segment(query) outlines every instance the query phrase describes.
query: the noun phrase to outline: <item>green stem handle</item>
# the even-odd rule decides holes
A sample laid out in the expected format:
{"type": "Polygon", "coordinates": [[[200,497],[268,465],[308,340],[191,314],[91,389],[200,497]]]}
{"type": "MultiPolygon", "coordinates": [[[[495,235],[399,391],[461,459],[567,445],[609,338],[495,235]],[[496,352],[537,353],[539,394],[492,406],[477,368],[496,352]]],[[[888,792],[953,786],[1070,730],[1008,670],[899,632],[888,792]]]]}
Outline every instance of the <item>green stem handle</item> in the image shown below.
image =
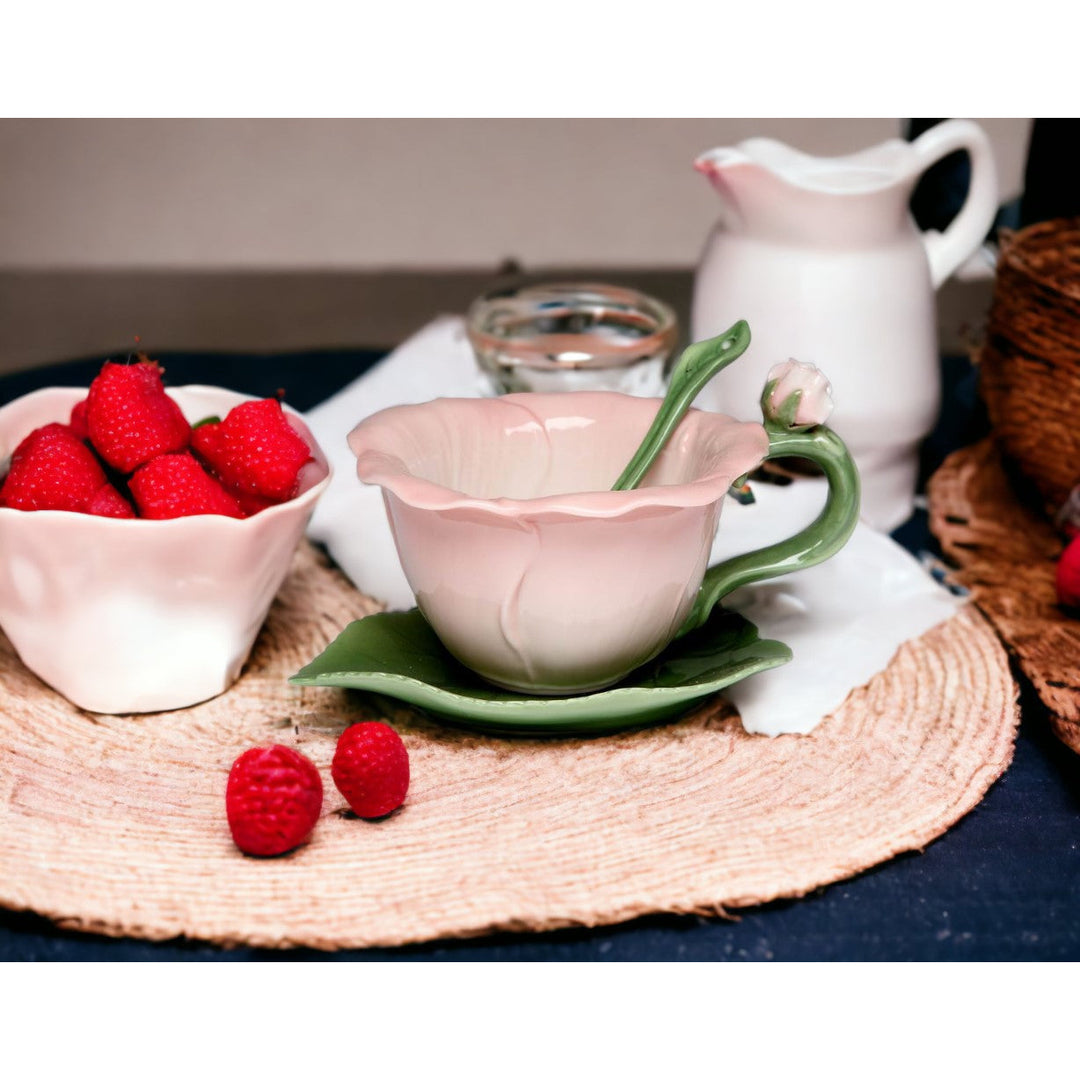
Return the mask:
{"type": "Polygon", "coordinates": [[[825,506],[815,521],[790,538],[759,550],[735,556],[707,570],[692,610],[679,632],[680,636],[702,625],[718,601],[738,587],[816,565],[831,557],[846,543],[854,529],[859,516],[860,486],[857,469],[845,445],[833,431],[823,426],[804,431],[791,431],[767,423],[769,450],[765,458],[802,457],[816,463],[824,470],[829,486],[825,506]]]}

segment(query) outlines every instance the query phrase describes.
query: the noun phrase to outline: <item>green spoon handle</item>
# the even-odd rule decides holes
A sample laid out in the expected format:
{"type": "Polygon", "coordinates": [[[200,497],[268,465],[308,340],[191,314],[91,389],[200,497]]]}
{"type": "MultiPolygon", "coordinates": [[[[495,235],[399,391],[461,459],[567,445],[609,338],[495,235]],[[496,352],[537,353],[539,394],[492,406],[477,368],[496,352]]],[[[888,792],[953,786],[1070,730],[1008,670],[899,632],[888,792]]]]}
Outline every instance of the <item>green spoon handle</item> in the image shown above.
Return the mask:
{"type": "Polygon", "coordinates": [[[703,387],[715,375],[741,355],[750,344],[750,331],[747,323],[741,319],[722,335],[690,345],[681,355],[670,376],[668,390],[653,422],[634,455],[612,488],[616,491],[632,490],[638,486],[703,387]]]}
{"type": "Polygon", "coordinates": [[[738,587],[816,565],[831,557],[847,542],[858,520],[860,500],[860,482],[856,467],[845,445],[833,431],[823,426],[804,431],[791,431],[765,424],[770,443],[766,458],[803,457],[821,466],[828,481],[828,494],[824,508],[812,523],[788,539],[751,552],[733,557],[707,570],[692,610],[679,632],[680,636],[702,625],[718,601],[738,587]]]}

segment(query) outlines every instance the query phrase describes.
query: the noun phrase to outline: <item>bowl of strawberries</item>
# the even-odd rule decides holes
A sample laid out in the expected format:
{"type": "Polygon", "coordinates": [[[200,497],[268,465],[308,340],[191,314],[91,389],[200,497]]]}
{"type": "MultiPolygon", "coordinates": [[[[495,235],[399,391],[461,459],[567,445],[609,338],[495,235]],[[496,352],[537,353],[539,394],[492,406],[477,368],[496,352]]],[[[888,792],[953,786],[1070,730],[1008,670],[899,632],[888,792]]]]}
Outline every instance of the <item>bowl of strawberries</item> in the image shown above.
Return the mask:
{"type": "Polygon", "coordinates": [[[0,624],[25,666],[71,702],[86,711],[113,714],[150,712],[186,707],[222,693],[237,679],[332,470],[301,416],[275,399],[257,399],[222,388],[194,385],[165,389],[159,365],[141,356],[128,363],[107,361],[88,389],[49,387],[0,406],[0,624]]]}

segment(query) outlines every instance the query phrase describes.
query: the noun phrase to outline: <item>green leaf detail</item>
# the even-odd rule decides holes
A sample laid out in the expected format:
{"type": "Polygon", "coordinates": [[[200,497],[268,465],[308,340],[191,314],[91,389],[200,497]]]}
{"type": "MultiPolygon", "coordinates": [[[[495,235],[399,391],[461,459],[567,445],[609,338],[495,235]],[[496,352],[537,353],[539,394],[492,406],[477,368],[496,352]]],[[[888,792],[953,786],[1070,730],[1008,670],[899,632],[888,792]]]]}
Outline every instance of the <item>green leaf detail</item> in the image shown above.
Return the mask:
{"type": "Polygon", "coordinates": [[[454,724],[502,734],[597,734],[637,727],[682,714],[696,702],[749,675],[788,662],[791,650],[780,642],[761,639],[754,625],[739,615],[718,608],[704,626],[672,643],[665,651],[610,689],[569,697],[536,697],[494,687],[458,662],[447,651],[419,611],[376,614],[352,623],[320,654],[289,680],[294,684],[351,688],[378,693],[409,703],[454,724]]]}

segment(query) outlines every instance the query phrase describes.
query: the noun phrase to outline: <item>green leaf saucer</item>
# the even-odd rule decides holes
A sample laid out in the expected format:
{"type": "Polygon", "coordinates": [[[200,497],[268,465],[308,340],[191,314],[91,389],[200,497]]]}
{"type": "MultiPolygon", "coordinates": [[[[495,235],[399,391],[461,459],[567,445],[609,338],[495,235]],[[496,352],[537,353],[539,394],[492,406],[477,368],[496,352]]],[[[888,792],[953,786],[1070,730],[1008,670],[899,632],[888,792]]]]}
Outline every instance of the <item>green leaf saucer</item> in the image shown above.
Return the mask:
{"type": "Polygon", "coordinates": [[[639,727],[679,715],[701,699],[752,674],[785,664],[792,656],[790,648],[778,641],[759,638],[757,628],[742,616],[716,607],[705,625],[673,642],[656,658],[633,672],[618,684],[605,690],[568,697],[532,696],[495,687],[459,663],[447,651],[419,611],[375,614],[353,622],[318,656],[288,680],[293,684],[352,688],[396,698],[451,724],[494,734],[603,734],[639,727]]]}

